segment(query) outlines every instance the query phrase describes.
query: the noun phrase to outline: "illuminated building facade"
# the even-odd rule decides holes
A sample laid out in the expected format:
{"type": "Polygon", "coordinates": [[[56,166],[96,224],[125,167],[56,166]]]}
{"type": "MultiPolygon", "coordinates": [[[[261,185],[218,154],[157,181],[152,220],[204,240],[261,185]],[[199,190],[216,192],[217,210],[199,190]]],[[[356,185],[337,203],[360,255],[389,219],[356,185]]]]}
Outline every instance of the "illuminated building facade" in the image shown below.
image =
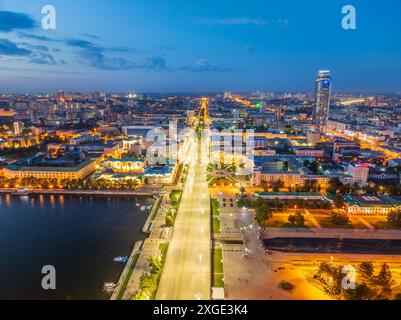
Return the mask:
{"type": "Polygon", "coordinates": [[[329,112],[330,106],[330,101],[332,81],[330,71],[319,71],[318,75],[315,81],[315,89],[316,99],[313,111],[313,122],[316,127],[318,131],[323,133],[326,132],[329,112]]]}

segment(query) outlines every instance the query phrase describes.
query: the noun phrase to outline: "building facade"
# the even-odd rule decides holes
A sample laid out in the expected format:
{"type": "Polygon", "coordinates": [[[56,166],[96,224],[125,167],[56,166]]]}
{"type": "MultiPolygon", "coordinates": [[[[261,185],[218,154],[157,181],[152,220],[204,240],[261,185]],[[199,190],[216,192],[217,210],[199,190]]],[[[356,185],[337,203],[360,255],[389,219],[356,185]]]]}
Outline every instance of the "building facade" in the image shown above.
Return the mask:
{"type": "Polygon", "coordinates": [[[330,106],[330,101],[332,81],[330,71],[319,71],[318,75],[315,81],[315,90],[316,98],[314,107],[313,112],[313,121],[318,131],[322,133],[326,132],[330,106]]]}
{"type": "Polygon", "coordinates": [[[32,177],[39,179],[47,179],[51,180],[56,179],[60,181],[64,179],[75,180],[79,180],[83,179],[92,173],[96,170],[96,161],[87,160],[74,167],[37,167],[21,166],[13,164],[9,165],[4,168],[4,178],[11,179],[15,178],[19,179],[32,177]]]}

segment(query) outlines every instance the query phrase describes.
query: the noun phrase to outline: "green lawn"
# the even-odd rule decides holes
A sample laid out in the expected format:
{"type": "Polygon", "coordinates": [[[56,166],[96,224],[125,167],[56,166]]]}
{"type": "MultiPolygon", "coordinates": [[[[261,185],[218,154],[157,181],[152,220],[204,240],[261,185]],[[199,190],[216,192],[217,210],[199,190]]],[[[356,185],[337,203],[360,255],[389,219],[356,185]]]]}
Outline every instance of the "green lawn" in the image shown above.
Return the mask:
{"type": "Polygon", "coordinates": [[[213,233],[216,234],[220,233],[221,231],[221,226],[219,218],[215,216],[213,216],[213,233]]]}
{"type": "Polygon", "coordinates": [[[319,218],[317,218],[317,219],[319,223],[322,228],[339,229],[355,229],[355,226],[350,223],[349,223],[346,225],[337,225],[332,222],[330,218],[330,217],[319,218]]]}
{"type": "Polygon", "coordinates": [[[219,215],[219,201],[217,199],[213,199],[211,200],[212,204],[212,214],[213,216],[218,215],[219,215]]]}
{"type": "Polygon", "coordinates": [[[214,274],[213,277],[213,287],[218,288],[222,288],[224,287],[224,283],[223,274],[214,274]]]}
{"type": "Polygon", "coordinates": [[[139,253],[136,253],[134,257],[131,265],[130,266],[126,276],[123,283],[117,296],[117,300],[121,300],[122,299],[125,292],[126,288],[128,284],[129,279],[130,279],[137,262],[139,258],[139,253]]]}
{"type": "Polygon", "coordinates": [[[218,249],[214,249],[213,260],[213,272],[216,273],[223,273],[222,255],[222,249],[216,248],[218,249]]]}
{"type": "Polygon", "coordinates": [[[163,199],[163,197],[162,197],[158,200],[158,204],[157,202],[156,207],[152,214],[151,218],[150,216],[151,221],[153,221],[157,215],[158,212],[162,203],[163,199]]]}
{"type": "Polygon", "coordinates": [[[159,248],[162,255],[162,263],[163,265],[166,258],[169,245],[168,243],[164,243],[160,244],[159,248]]]}
{"type": "Polygon", "coordinates": [[[375,217],[363,216],[363,220],[364,219],[369,223],[376,229],[387,230],[396,229],[398,228],[394,228],[389,225],[386,217],[375,217]]]}
{"type": "Polygon", "coordinates": [[[223,272],[222,253],[222,249],[216,247],[213,251],[213,281],[212,286],[215,287],[224,287],[224,283],[223,276],[224,278],[223,272]]]}

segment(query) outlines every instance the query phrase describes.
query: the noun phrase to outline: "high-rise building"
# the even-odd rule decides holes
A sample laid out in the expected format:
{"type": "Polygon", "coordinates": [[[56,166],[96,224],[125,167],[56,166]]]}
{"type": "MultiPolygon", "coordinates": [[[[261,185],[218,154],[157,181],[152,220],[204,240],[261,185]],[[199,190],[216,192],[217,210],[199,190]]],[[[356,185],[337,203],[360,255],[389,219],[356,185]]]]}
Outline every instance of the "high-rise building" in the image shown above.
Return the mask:
{"type": "Polygon", "coordinates": [[[21,134],[24,128],[24,123],[20,121],[15,121],[13,124],[14,130],[14,134],[18,135],[21,134]]]}
{"type": "Polygon", "coordinates": [[[370,168],[368,164],[355,164],[351,163],[348,168],[348,172],[349,174],[352,178],[352,182],[357,184],[360,186],[364,186],[367,184],[369,173],[370,168]]]}
{"type": "Polygon", "coordinates": [[[314,124],[319,131],[323,133],[327,130],[327,123],[329,114],[330,102],[331,88],[332,80],[331,76],[330,71],[319,71],[318,75],[315,82],[315,90],[316,98],[315,105],[313,111],[313,120],[314,124]]]}
{"type": "Polygon", "coordinates": [[[313,146],[317,144],[320,140],[321,136],[319,132],[312,131],[308,131],[307,134],[307,140],[308,144],[312,145],[313,146]]]}

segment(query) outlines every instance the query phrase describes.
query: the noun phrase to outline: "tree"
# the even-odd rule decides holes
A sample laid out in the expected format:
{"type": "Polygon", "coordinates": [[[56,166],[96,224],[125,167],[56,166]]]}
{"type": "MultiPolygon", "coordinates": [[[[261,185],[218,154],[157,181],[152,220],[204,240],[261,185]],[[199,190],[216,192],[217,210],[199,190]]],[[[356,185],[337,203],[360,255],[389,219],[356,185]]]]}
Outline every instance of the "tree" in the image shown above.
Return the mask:
{"type": "Polygon", "coordinates": [[[174,207],[178,207],[179,204],[181,199],[182,192],[179,190],[173,190],[170,194],[170,198],[171,202],[174,207]]]}
{"type": "Polygon", "coordinates": [[[262,182],[261,180],[261,187],[263,188],[264,192],[268,192],[270,187],[270,185],[267,181],[263,180],[262,182]]]}
{"type": "Polygon", "coordinates": [[[375,295],[375,291],[370,288],[369,286],[364,283],[356,286],[355,290],[343,290],[343,294],[345,299],[350,300],[371,300],[373,299],[375,295]]]}
{"type": "Polygon", "coordinates": [[[401,300],[401,293],[397,293],[394,298],[394,300],[401,300]]]}
{"type": "Polygon", "coordinates": [[[142,275],[140,279],[140,288],[143,290],[141,291],[154,292],[157,288],[157,277],[153,274],[146,273],[142,275]]]}
{"type": "Polygon", "coordinates": [[[256,208],[256,218],[259,224],[259,225],[264,226],[266,221],[267,220],[272,217],[272,213],[270,209],[267,208],[266,203],[263,203],[262,205],[256,208]]]}
{"type": "Polygon", "coordinates": [[[389,213],[387,217],[387,221],[390,226],[397,228],[401,228],[401,210],[397,210],[399,211],[394,211],[389,213]]]}
{"type": "Polygon", "coordinates": [[[370,279],[373,277],[374,271],[374,267],[372,262],[362,262],[359,266],[359,270],[362,274],[364,276],[368,279],[370,279]]]}
{"type": "Polygon", "coordinates": [[[170,213],[169,212],[166,216],[165,220],[166,224],[167,227],[171,227],[173,226],[175,221],[174,217],[175,216],[170,213]]]}
{"type": "Polygon", "coordinates": [[[339,195],[336,195],[334,199],[334,203],[336,207],[341,209],[345,206],[345,202],[343,198],[339,195]]]}
{"type": "Polygon", "coordinates": [[[151,268],[151,272],[157,274],[159,274],[161,270],[162,266],[161,264],[161,260],[160,258],[156,256],[153,256],[149,258],[149,264],[151,268]]]}
{"type": "Polygon", "coordinates": [[[318,270],[314,277],[324,285],[324,290],[329,294],[335,296],[340,294],[342,290],[342,280],[344,276],[342,272],[342,266],[336,266],[326,262],[322,262],[319,266],[318,270]]]}
{"type": "Polygon", "coordinates": [[[136,292],[132,299],[135,300],[148,300],[149,298],[150,293],[146,291],[140,290],[136,292]]]}
{"type": "Polygon", "coordinates": [[[378,275],[377,276],[377,283],[384,287],[391,287],[392,283],[392,273],[390,267],[385,263],[383,263],[381,267],[381,269],[378,275]]]}
{"type": "Polygon", "coordinates": [[[299,212],[298,212],[294,215],[290,215],[288,218],[289,223],[296,227],[304,227],[305,225],[305,217],[299,212]]]}
{"type": "Polygon", "coordinates": [[[284,185],[283,181],[280,180],[276,181],[273,185],[273,190],[274,192],[278,192],[280,191],[280,187],[281,189],[284,185]]]}
{"type": "Polygon", "coordinates": [[[349,224],[349,219],[348,215],[344,213],[334,212],[331,215],[330,219],[335,225],[340,226],[345,226],[349,224]]]}

